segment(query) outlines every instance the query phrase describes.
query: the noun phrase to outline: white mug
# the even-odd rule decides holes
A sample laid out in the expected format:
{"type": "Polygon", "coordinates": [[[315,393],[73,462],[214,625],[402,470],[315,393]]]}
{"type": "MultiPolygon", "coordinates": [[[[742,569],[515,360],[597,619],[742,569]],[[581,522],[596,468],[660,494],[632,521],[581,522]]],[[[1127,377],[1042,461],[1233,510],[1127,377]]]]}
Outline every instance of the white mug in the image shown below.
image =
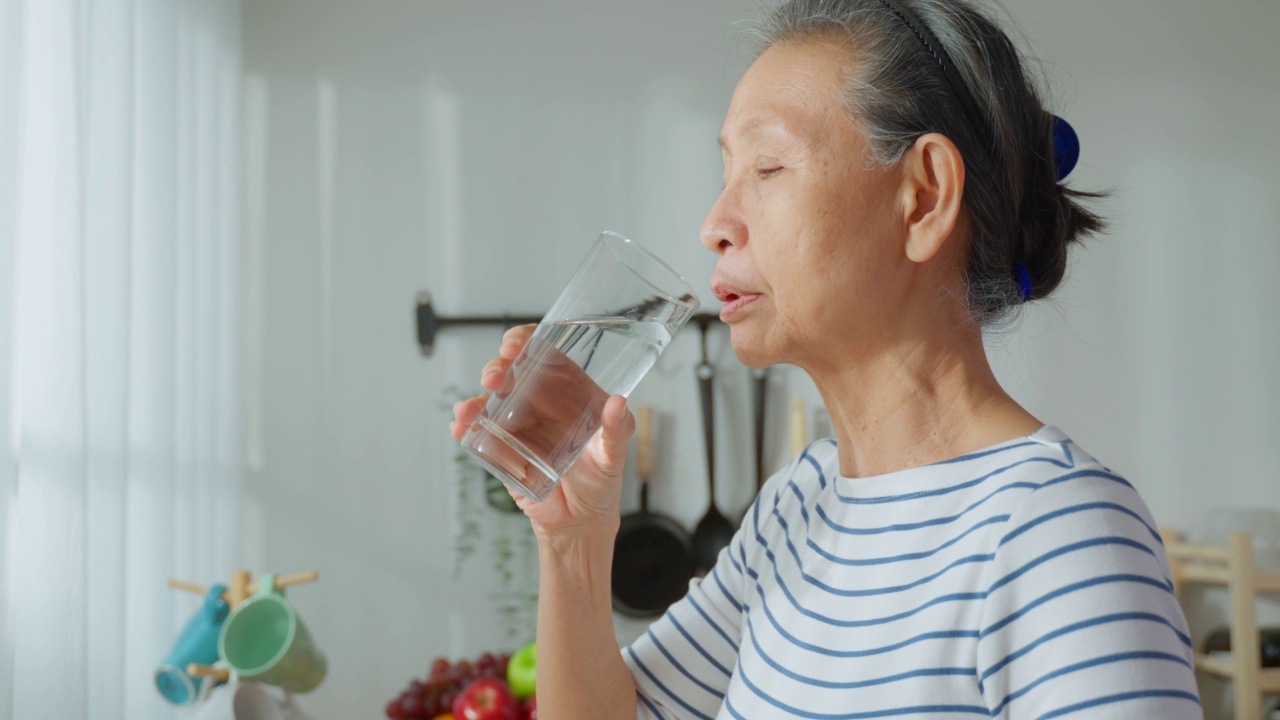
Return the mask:
{"type": "Polygon", "coordinates": [[[292,720],[293,716],[287,715],[282,707],[279,699],[261,685],[247,681],[242,681],[234,675],[230,682],[208,693],[208,698],[202,703],[194,716],[195,720],[292,720]]]}
{"type": "Polygon", "coordinates": [[[295,697],[292,693],[286,692],[284,701],[281,706],[285,720],[315,720],[314,716],[305,711],[296,701],[295,697]]]}

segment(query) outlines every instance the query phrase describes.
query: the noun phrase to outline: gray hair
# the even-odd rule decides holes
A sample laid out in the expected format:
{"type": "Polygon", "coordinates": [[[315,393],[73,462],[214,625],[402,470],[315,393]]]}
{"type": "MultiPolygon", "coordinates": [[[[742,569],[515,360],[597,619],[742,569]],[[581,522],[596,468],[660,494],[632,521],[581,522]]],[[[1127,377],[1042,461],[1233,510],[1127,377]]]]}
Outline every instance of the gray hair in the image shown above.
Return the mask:
{"type": "Polygon", "coordinates": [[[1078,200],[1105,196],[1067,188],[1057,179],[1052,144],[1052,117],[1044,108],[1035,84],[1024,70],[1024,60],[1006,33],[989,16],[967,0],[896,0],[926,24],[946,50],[966,86],[986,127],[975,127],[939,65],[908,26],[880,0],[787,0],[764,18],[755,32],[758,54],[776,44],[826,38],[847,40],[855,69],[842,99],[868,139],[869,161],[888,167],[895,166],[918,137],[929,132],[940,132],[957,145],[967,167],[963,203],[970,216],[972,230],[966,255],[965,278],[969,311],[981,327],[999,320],[1023,301],[1014,265],[1025,264],[1034,288],[1030,299],[1046,298],[1061,282],[1066,271],[1068,246],[1105,227],[1103,219],[1083,207],[1078,200]]]}

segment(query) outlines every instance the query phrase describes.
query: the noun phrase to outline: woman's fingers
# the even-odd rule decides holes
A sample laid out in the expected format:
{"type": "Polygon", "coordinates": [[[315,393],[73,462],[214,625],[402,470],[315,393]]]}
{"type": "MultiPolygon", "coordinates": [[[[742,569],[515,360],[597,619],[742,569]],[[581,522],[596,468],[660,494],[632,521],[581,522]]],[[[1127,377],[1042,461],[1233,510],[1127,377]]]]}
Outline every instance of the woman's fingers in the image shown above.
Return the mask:
{"type": "Polygon", "coordinates": [[[508,486],[504,482],[504,487],[510,496],[520,509],[523,511],[535,502],[530,498],[508,486]]]}
{"type": "Polygon", "coordinates": [[[458,421],[469,424],[475,420],[483,410],[488,398],[488,394],[482,394],[462,400],[453,406],[455,417],[458,421]]]}
{"type": "Polygon", "coordinates": [[[505,331],[499,353],[500,357],[509,361],[516,358],[532,336],[537,326],[532,324],[515,327],[505,331]]]}
{"type": "Polygon", "coordinates": [[[483,394],[457,402],[453,407],[455,419],[450,425],[451,433],[455,440],[460,440],[470,426],[481,413],[486,405],[488,398],[488,394],[483,394]]]}
{"type": "Polygon", "coordinates": [[[513,363],[533,335],[537,325],[524,325],[509,329],[504,334],[498,357],[492,359],[483,366],[481,374],[481,386],[491,392],[505,393],[510,391],[513,379],[509,371],[513,363]]]}
{"type": "Polygon", "coordinates": [[[636,425],[633,415],[628,411],[626,398],[618,394],[609,398],[602,411],[602,426],[600,438],[600,453],[597,457],[597,463],[603,473],[612,478],[621,477],[628,450],[629,440],[635,430],[636,425]]]}
{"type": "Polygon", "coordinates": [[[450,429],[451,435],[455,441],[461,441],[470,427],[470,424],[465,424],[455,420],[450,422],[450,429]]]}
{"type": "Polygon", "coordinates": [[[491,392],[496,392],[501,389],[512,365],[512,360],[499,357],[491,359],[482,369],[481,382],[482,387],[491,392]]]}

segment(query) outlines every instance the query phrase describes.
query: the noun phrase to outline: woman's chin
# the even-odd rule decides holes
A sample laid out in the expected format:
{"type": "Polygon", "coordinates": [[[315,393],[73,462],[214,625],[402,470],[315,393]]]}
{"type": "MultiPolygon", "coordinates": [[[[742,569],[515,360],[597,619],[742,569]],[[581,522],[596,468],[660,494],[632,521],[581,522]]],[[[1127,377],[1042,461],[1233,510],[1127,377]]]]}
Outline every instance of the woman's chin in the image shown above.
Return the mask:
{"type": "Polygon", "coordinates": [[[762,336],[752,328],[750,323],[738,323],[730,326],[731,341],[736,356],[743,365],[753,369],[764,368],[779,362],[762,336]]]}

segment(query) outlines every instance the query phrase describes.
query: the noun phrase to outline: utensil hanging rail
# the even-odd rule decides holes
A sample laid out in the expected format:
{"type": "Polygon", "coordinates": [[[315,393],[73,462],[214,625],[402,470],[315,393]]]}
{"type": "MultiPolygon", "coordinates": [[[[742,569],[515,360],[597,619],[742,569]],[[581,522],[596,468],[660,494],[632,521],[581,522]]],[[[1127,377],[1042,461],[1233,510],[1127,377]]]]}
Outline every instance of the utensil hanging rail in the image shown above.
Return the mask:
{"type": "MultiPolygon", "coordinates": [[[[429,357],[433,354],[436,338],[440,330],[447,327],[472,326],[487,326],[510,327],[541,322],[541,316],[504,314],[500,315],[442,316],[435,312],[429,291],[422,291],[416,296],[415,317],[415,324],[417,343],[423,357],[429,357]]],[[[717,314],[709,313],[700,313],[694,315],[689,322],[705,326],[711,323],[721,323],[717,314]]]]}

